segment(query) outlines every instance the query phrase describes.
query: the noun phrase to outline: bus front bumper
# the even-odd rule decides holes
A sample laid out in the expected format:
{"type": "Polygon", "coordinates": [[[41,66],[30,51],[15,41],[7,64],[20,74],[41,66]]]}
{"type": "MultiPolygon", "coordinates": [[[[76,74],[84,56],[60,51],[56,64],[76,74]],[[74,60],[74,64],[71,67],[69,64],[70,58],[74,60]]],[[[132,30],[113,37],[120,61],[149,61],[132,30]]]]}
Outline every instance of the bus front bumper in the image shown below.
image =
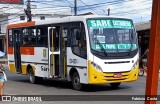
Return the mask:
{"type": "Polygon", "coordinates": [[[89,62],[88,79],[88,83],[91,84],[105,84],[110,83],[125,82],[129,82],[136,81],[138,78],[138,73],[139,65],[136,66],[134,70],[133,68],[132,70],[127,72],[123,72],[121,73],[121,77],[119,78],[115,78],[114,75],[116,73],[107,73],[99,72],[92,66],[90,62],[89,62]]]}

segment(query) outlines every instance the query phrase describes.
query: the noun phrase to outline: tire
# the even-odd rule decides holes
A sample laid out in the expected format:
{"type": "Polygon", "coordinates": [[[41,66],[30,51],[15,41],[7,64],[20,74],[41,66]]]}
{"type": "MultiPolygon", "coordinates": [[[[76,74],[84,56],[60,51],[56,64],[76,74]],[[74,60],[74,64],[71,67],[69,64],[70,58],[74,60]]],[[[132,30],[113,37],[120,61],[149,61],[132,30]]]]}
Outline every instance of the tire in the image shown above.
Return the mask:
{"type": "Polygon", "coordinates": [[[118,88],[119,87],[121,83],[120,82],[118,83],[110,83],[111,87],[114,88],[118,88]]]}
{"type": "Polygon", "coordinates": [[[30,83],[34,84],[41,83],[43,79],[42,77],[38,77],[34,76],[34,74],[33,69],[30,69],[29,72],[29,79],[30,83]]]}
{"type": "Polygon", "coordinates": [[[144,70],[141,68],[140,67],[138,74],[139,76],[143,76],[144,74],[144,70]]]}
{"type": "Polygon", "coordinates": [[[80,82],[80,78],[78,72],[74,72],[72,78],[72,83],[73,89],[77,90],[79,90],[77,91],[82,90],[82,84],[80,82]]]}

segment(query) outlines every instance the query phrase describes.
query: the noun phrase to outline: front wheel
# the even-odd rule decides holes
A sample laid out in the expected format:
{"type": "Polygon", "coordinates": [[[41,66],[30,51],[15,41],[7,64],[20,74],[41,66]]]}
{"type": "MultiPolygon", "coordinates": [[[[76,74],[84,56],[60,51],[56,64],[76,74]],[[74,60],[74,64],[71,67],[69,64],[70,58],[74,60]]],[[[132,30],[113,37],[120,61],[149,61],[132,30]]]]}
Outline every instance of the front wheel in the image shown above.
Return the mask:
{"type": "Polygon", "coordinates": [[[121,83],[120,82],[118,83],[110,83],[111,87],[114,88],[118,88],[119,87],[121,83]]]}
{"type": "Polygon", "coordinates": [[[140,68],[138,74],[140,75],[138,76],[143,76],[144,75],[144,71],[143,68],[140,68]]]}
{"type": "Polygon", "coordinates": [[[29,75],[29,79],[30,83],[34,84],[42,82],[43,78],[41,77],[36,77],[34,74],[33,69],[30,69],[28,73],[29,75]]]}
{"type": "Polygon", "coordinates": [[[80,78],[78,72],[74,72],[73,76],[72,77],[72,85],[75,90],[81,90],[82,88],[82,84],[80,82],[80,78]]]}

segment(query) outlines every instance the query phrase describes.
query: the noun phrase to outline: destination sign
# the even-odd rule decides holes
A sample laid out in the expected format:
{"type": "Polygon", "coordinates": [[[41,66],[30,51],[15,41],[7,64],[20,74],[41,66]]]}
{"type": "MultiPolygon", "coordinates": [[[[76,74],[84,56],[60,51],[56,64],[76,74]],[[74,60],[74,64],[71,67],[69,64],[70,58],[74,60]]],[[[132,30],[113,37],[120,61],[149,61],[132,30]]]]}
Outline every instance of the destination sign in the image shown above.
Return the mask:
{"type": "MultiPolygon", "coordinates": [[[[132,46],[131,48],[131,44],[102,44],[103,48],[105,49],[109,49],[110,51],[110,49],[114,50],[119,49],[131,49],[129,48],[136,49],[137,47],[137,45],[136,44],[132,44],[132,46]]],[[[97,50],[101,49],[100,45],[98,44],[94,44],[93,48],[97,50]]]]}
{"type": "Polygon", "coordinates": [[[103,19],[91,19],[93,20],[88,20],[88,24],[90,28],[121,28],[132,29],[133,28],[132,23],[130,20],[117,20],[113,19],[115,20],[103,19]]]}

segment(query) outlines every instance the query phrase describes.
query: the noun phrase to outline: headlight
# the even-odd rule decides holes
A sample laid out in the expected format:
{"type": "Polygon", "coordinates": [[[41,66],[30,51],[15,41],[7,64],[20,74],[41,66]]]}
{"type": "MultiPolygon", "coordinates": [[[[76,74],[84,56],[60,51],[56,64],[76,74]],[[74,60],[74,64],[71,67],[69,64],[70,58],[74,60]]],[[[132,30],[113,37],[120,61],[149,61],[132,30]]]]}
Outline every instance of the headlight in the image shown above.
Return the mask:
{"type": "Polygon", "coordinates": [[[137,60],[132,67],[131,70],[135,69],[136,67],[139,63],[139,61],[137,60]]]}
{"type": "Polygon", "coordinates": [[[91,62],[91,64],[97,71],[102,72],[103,72],[101,67],[95,63],[93,62],[91,62]]]}

